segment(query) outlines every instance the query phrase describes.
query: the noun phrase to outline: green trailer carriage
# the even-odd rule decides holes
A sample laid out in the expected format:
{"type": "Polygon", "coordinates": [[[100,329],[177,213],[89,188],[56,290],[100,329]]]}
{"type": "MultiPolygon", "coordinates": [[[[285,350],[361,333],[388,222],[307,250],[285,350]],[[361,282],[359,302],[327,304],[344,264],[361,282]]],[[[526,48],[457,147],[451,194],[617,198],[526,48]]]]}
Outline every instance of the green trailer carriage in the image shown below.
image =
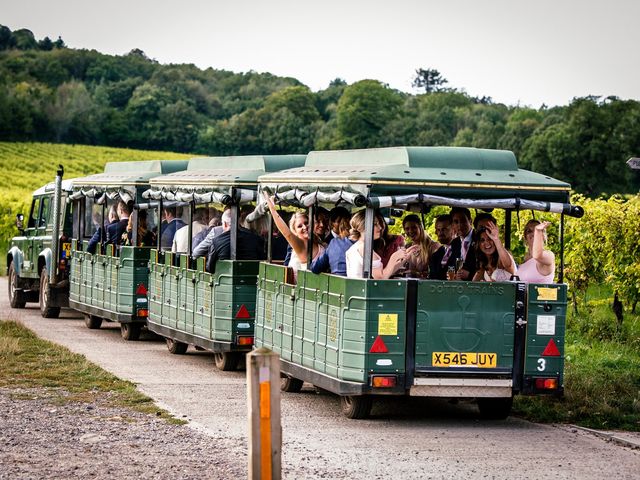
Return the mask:
{"type": "MultiPolygon", "coordinates": [[[[147,294],[149,270],[148,266],[152,245],[138,246],[138,220],[140,209],[147,207],[142,200],[142,192],[148,189],[150,179],[156,176],[184,170],[188,161],[172,160],[158,160],[156,161],[110,162],[105,167],[104,173],[74,179],[72,199],[74,203],[72,252],[70,282],[70,306],[84,314],[87,327],[93,329],[100,328],[103,320],[120,323],[122,335],[125,340],[135,340],[139,338],[141,329],[146,323],[148,311],[147,294]],[[133,226],[131,246],[99,245],[94,253],[87,252],[88,242],[98,226],[104,224],[108,209],[121,200],[134,206],[132,213],[133,226]]],[[[147,220],[149,229],[157,225],[157,219],[150,216],[147,220]]]]}
{"type": "Polygon", "coordinates": [[[153,251],[150,266],[148,328],[166,338],[170,353],[184,354],[189,345],[214,352],[216,366],[223,370],[235,369],[242,354],[252,349],[257,276],[259,260],[237,260],[235,255],[239,209],[256,201],[257,179],[262,174],[304,165],[305,155],[221,157],[192,159],[186,171],[152,179],[145,197],[158,202],[160,210],[166,205],[189,207],[191,219],[197,206],[216,206],[220,209],[229,208],[231,213],[231,260],[218,260],[214,273],[205,272],[205,258],[192,258],[192,237],[190,229],[188,251],[184,253],[165,252],[159,249],[153,251]]]}
{"type": "Polygon", "coordinates": [[[510,238],[511,212],[523,209],[551,211],[564,215],[581,216],[581,208],[569,205],[569,184],[520,169],[512,152],[449,147],[402,147],[367,150],[310,152],[304,167],[261,176],[260,188],[276,194],[281,201],[312,209],[319,203],[366,207],[366,234],[363,280],[299,270],[296,285],[289,282],[286,267],[267,263],[260,264],[255,334],[256,347],[267,347],[280,354],[284,391],[299,391],[304,380],[341,396],[343,412],[352,419],[368,416],[375,395],[407,395],[477,399],[481,415],[500,418],[508,416],[514,394],[561,394],[563,389],[563,366],[567,287],[562,282],[562,261],[558,285],[528,285],[520,281],[493,283],[407,279],[374,280],[370,276],[374,209],[393,207],[413,210],[434,205],[461,206],[479,209],[503,208],[506,213],[506,238],[510,238]]]}

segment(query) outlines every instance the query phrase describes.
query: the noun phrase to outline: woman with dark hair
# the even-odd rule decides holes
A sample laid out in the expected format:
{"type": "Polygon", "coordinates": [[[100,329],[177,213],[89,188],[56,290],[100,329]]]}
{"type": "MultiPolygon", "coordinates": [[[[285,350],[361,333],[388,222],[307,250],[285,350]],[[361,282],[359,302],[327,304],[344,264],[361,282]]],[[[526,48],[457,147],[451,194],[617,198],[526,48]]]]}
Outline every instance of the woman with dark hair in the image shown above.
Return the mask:
{"type": "Polygon", "coordinates": [[[478,263],[478,268],[472,281],[506,281],[510,280],[511,276],[516,274],[517,269],[513,258],[500,241],[498,227],[491,223],[484,227],[480,227],[476,233],[477,239],[475,247],[476,259],[478,263]]]}
{"type": "Polygon", "coordinates": [[[428,274],[428,267],[431,256],[439,249],[441,245],[429,237],[425,231],[422,222],[418,216],[414,214],[410,214],[405,217],[403,221],[403,229],[408,240],[407,256],[406,259],[408,264],[406,268],[411,271],[411,277],[426,277],[428,274]]]}
{"type": "Polygon", "coordinates": [[[555,268],[555,255],[549,250],[544,248],[547,239],[546,230],[550,222],[541,222],[534,219],[525,224],[524,239],[527,245],[527,251],[523,262],[518,269],[518,275],[522,281],[529,283],[553,283],[555,268]]]}

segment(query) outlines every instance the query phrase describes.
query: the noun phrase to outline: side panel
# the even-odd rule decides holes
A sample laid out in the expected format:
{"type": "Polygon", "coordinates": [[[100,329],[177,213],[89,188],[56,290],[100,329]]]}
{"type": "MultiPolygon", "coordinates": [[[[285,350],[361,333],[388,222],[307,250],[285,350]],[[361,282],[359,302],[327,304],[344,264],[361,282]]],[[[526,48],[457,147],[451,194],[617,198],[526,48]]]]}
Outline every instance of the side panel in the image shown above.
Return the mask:
{"type": "Polygon", "coordinates": [[[528,291],[527,329],[524,372],[525,380],[525,387],[529,386],[530,390],[524,393],[535,393],[533,386],[527,379],[556,377],[561,391],[563,386],[567,300],[567,285],[563,284],[546,285],[529,284],[528,291]]]}

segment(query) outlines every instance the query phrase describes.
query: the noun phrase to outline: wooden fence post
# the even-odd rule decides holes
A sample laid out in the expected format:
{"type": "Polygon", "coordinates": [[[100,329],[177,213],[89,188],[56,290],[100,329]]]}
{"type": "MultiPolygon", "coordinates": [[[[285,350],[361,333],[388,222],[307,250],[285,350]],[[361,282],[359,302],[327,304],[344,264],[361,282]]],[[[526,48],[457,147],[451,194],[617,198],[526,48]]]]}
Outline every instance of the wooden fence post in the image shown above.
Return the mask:
{"type": "Polygon", "coordinates": [[[248,417],[249,435],[249,480],[281,480],[281,448],[282,442],[280,396],[280,372],[279,355],[264,347],[256,350],[246,355],[248,417]]]}

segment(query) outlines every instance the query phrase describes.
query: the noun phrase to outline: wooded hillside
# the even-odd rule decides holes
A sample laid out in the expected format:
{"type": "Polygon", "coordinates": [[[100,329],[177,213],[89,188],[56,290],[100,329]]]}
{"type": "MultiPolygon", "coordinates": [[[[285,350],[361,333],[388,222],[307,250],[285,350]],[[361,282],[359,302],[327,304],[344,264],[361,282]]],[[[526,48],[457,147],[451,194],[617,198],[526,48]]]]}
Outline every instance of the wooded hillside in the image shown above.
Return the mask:
{"type": "Polygon", "coordinates": [[[192,65],[161,65],[136,49],[122,56],[105,55],[96,51],[68,49],[62,40],[36,40],[28,29],[14,31],[0,25],[0,140],[73,143],[183,152],[206,155],[304,153],[314,149],[353,148],[402,145],[451,145],[514,150],[522,167],[569,181],[577,191],[591,196],[603,193],[637,193],[640,188],[640,175],[628,169],[624,163],[630,156],[640,155],[640,102],[598,97],[577,98],[567,106],[535,109],[494,103],[489,97],[475,98],[455,88],[436,88],[419,80],[413,84],[426,92],[414,95],[396,91],[376,80],[363,80],[350,85],[337,78],[325,89],[314,93],[295,79],[254,72],[237,73],[209,68],[204,71],[192,65]]]}

